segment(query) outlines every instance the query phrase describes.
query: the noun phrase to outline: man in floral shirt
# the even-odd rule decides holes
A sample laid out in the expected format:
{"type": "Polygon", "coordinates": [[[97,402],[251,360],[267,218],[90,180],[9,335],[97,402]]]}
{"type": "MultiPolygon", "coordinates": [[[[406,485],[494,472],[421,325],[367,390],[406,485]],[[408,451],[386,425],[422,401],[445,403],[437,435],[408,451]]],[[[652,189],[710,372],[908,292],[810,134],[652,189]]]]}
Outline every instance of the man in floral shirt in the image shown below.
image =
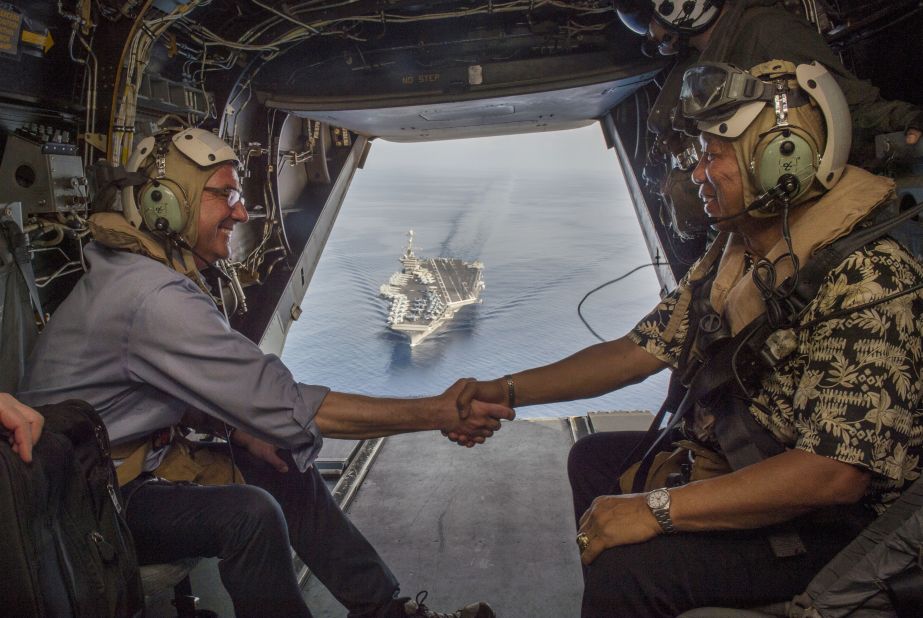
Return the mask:
{"type": "MultiPolygon", "coordinates": [[[[816,298],[807,308],[797,330],[798,351],[762,378],[748,411],[785,446],[847,462],[874,472],[863,502],[879,514],[900,495],[901,488],[919,477],[923,437],[923,410],[911,404],[920,400],[923,342],[919,310],[914,315],[914,303],[907,298],[829,319],[823,318],[835,311],[899,292],[909,284],[923,280],[923,268],[899,243],[885,237],[850,255],[828,275],[816,298]]],[[[681,320],[677,334],[666,342],[663,334],[673,315],[682,290],[689,281],[684,281],[627,335],[631,341],[675,369],[688,335],[688,320],[681,320]]],[[[708,419],[699,410],[687,431],[691,437],[713,448],[719,448],[708,419]]]]}
{"type": "Polygon", "coordinates": [[[861,226],[894,198],[892,181],[847,165],[849,120],[843,96],[823,66],[771,61],[745,72],[728,65],[707,64],[691,68],[684,79],[683,110],[700,128],[703,154],[693,176],[717,237],[675,290],[623,338],[589,347],[556,363],[467,386],[458,400],[462,414],[472,399],[526,405],[598,396],[668,368],[684,374],[690,346],[696,356],[705,324],[689,313],[704,300],[733,337],[764,316],[787,334],[791,345],[770,371],[737,370],[742,387],[699,401],[685,419],[685,434],[697,449],[721,450],[717,419],[735,396],[759,431],[771,434],[778,454],[680,486],[635,494],[621,491],[618,475],[642,434],[625,432],[592,435],[576,443],[568,464],[580,528],[577,540],[585,570],[583,616],[674,616],[697,606],[748,607],[789,599],[802,591],[817,572],[920,475],[923,423],[920,403],[923,380],[923,268],[901,245],[884,235],[835,263],[802,313],[790,317],[783,311],[794,287],[783,281],[799,274],[817,252],[861,226]]]}

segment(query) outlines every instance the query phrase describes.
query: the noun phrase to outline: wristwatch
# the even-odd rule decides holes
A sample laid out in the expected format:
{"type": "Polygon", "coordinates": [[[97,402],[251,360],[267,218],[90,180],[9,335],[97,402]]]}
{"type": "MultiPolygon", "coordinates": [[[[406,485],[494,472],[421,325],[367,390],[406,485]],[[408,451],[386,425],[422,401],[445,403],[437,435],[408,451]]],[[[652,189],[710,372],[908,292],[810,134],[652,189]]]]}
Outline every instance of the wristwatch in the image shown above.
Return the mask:
{"type": "Polygon", "coordinates": [[[675,534],[676,530],[673,524],[670,514],[670,510],[671,500],[669,491],[665,488],[661,488],[650,491],[646,497],[646,502],[648,507],[657,521],[664,533],[668,535],[675,534]]]}

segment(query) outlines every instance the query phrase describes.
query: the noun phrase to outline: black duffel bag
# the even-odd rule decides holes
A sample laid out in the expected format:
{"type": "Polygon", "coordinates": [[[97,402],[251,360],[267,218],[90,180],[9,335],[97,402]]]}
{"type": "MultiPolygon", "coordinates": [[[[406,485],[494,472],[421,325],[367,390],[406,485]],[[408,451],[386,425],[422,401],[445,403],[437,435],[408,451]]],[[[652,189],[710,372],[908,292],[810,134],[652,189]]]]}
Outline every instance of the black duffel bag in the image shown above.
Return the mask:
{"type": "Polygon", "coordinates": [[[36,408],[45,418],[45,428],[33,452],[33,462],[27,465],[11,448],[6,438],[0,444],[0,600],[0,613],[7,616],[66,617],[133,617],[143,612],[143,596],[134,545],[124,518],[114,470],[109,454],[109,440],[105,427],[92,407],[82,401],[70,400],[63,403],[36,408]]]}

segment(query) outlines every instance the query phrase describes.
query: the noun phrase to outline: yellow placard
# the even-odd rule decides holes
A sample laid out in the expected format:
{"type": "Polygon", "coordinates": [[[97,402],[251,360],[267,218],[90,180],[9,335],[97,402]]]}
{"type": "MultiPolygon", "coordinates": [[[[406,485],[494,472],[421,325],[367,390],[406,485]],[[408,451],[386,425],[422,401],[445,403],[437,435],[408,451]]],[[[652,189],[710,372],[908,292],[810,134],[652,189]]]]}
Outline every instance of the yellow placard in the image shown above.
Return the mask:
{"type": "Polygon", "coordinates": [[[50,32],[39,33],[23,30],[21,36],[21,40],[25,43],[40,47],[46,55],[54,43],[50,32]]]}
{"type": "Polygon", "coordinates": [[[0,53],[12,55],[18,55],[19,49],[20,32],[22,23],[22,15],[14,10],[10,5],[0,4],[0,53]]]}

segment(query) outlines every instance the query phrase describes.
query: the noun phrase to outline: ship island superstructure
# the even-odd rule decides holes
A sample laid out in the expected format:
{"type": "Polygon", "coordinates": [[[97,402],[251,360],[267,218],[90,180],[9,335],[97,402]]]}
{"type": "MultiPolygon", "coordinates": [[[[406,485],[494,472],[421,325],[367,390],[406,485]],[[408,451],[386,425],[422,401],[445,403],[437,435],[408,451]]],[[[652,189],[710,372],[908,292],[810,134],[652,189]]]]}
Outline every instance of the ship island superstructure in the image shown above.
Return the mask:
{"type": "Polygon", "coordinates": [[[391,300],[387,321],[388,327],[395,331],[409,336],[411,346],[417,345],[426,337],[452,318],[461,306],[480,302],[480,294],[485,286],[482,277],[483,264],[479,261],[469,262],[454,258],[441,257],[433,258],[416,257],[413,250],[414,233],[412,229],[408,233],[409,241],[400,259],[402,270],[392,275],[387,283],[380,287],[380,295],[391,300]]]}

